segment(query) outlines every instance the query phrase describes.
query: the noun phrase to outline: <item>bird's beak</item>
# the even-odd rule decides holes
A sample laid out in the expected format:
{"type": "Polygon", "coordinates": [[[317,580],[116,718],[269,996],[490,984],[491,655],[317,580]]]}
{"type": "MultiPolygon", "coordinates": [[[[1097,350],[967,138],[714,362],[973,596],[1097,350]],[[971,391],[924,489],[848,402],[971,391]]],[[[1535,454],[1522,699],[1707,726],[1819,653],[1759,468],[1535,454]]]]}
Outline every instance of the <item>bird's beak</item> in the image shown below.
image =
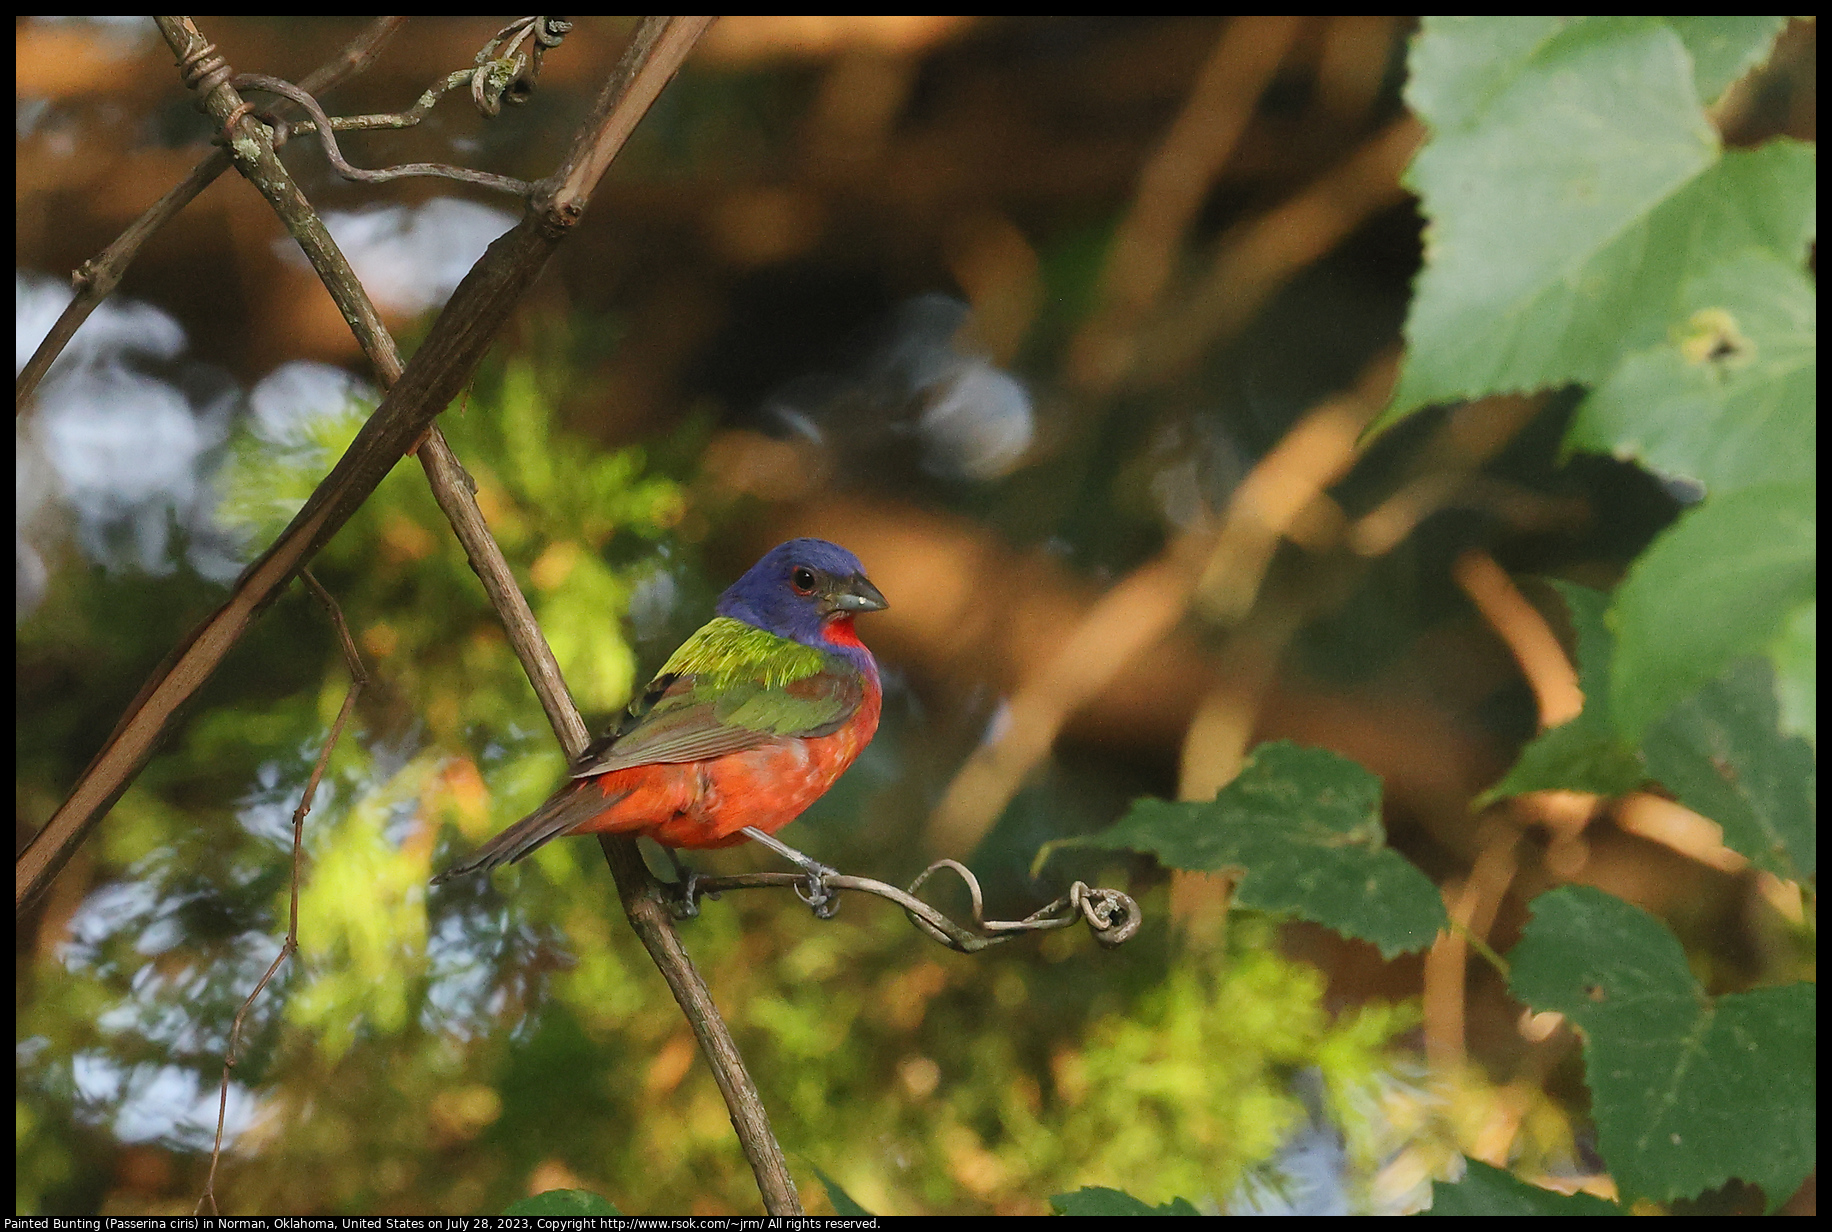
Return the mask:
{"type": "Polygon", "coordinates": [[[861,574],[856,574],[839,584],[830,592],[826,605],[829,612],[853,614],[887,609],[889,605],[879,590],[861,574]]]}

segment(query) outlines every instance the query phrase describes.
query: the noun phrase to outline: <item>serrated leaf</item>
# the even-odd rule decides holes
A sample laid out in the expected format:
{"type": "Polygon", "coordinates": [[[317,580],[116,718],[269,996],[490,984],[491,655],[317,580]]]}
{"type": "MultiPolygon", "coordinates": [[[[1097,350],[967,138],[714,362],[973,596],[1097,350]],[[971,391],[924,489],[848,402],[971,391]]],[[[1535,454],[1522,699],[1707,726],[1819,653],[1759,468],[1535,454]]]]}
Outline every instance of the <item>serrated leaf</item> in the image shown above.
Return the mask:
{"type": "Polygon", "coordinates": [[[1503,780],[1476,798],[1473,807],[1481,809],[1497,800],[1532,791],[1564,789],[1614,796],[1628,792],[1645,780],[1646,773],[1634,749],[1624,741],[1609,719],[1609,667],[1613,640],[1604,618],[1608,597],[1588,588],[1553,579],[1569,611],[1576,637],[1576,665],[1585,707],[1576,718],[1540,734],[1525,747],[1503,780]]]}
{"type": "Polygon", "coordinates": [[[1661,275],[1675,253],[1648,251],[1647,224],[1657,209],[1715,164],[1720,149],[1693,87],[1690,57],[1674,30],[1653,18],[1573,19],[1514,61],[1503,57],[1524,49],[1509,43],[1497,57],[1494,24],[1513,28],[1516,18],[1426,20],[1415,47],[1407,97],[1434,130],[1404,178],[1420,195],[1427,218],[1426,257],[1406,327],[1408,351],[1398,389],[1377,429],[1421,406],[1493,392],[1599,378],[1607,370],[1642,297],[1675,280],[1684,267],[1661,275]],[[1460,78],[1485,71],[1496,86],[1472,95],[1455,96],[1424,77],[1433,68],[1455,63],[1460,78]],[[1431,46],[1450,39],[1451,51],[1431,46]]]}
{"type": "Polygon", "coordinates": [[[1724,90],[1767,57],[1774,41],[1786,24],[1786,17],[1765,15],[1745,16],[1670,16],[1666,18],[1684,43],[1694,62],[1694,76],[1699,96],[1708,103],[1715,103],[1724,90]]]}
{"type": "Polygon", "coordinates": [[[1776,692],[1779,705],[1781,729],[1788,734],[1800,736],[1816,745],[1816,598],[1796,607],[1787,617],[1768,650],[1776,672],[1776,692]]]}
{"type": "Polygon", "coordinates": [[[504,1209],[504,1216],[563,1217],[600,1216],[616,1216],[621,1214],[617,1207],[607,1199],[593,1192],[575,1189],[556,1189],[519,1200],[504,1209]]]}
{"type": "Polygon", "coordinates": [[[1625,1213],[1619,1206],[1585,1193],[1565,1195],[1531,1185],[1503,1170],[1475,1160],[1467,1160],[1464,1178],[1455,1184],[1439,1181],[1433,1183],[1431,1209],[1420,1213],[1433,1216],[1619,1216],[1625,1213]]]}
{"type": "Polygon", "coordinates": [[[1155,1207],[1123,1191],[1105,1187],[1086,1186],[1074,1193],[1055,1195],[1050,1198],[1052,1209],[1056,1215],[1113,1217],[1120,1216],[1196,1216],[1201,1213],[1187,1200],[1179,1197],[1155,1207]]]}
{"type": "Polygon", "coordinates": [[[1790,1196],[1816,1164],[1816,989],[1807,983],[1709,998],[1695,982],[1678,940],[1648,913],[1591,887],[1567,886],[1539,895],[1531,904],[1532,918],[1509,958],[1511,994],[1536,1010],[1563,1012],[1583,1033],[1586,1073],[1602,1154],[1624,1195],[1665,1201],[1697,1195],[1737,1177],[1761,1186],[1774,1204],[1790,1196]]]}
{"type": "Polygon", "coordinates": [[[1437,132],[1479,124],[1493,98],[1513,87],[1517,77],[1531,66],[1534,56],[1566,27],[1566,18],[1541,15],[1512,15],[1504,17],[1427,16],[1410,49],[1405,99],[1414,112],[1437,132]]]}
{"type": "Polygon", "coordinates": [[[1741,659],[1724,675],[1675,708],[1649,730],[1643,746],[1650,773],[1689,808],[1722,826],[1725,844],[1759,866],[1787,879],[1801,880],[1816,873],[1816,768],[1813,750],[1803,740],[1781,733],[1772,670],[1764,659],[1741,659]]]}
{"type": "Polygon", "coordinates": [[[1686,513],[1638,558],[1614,596],[1610,617],[1616,640],[1611,672],[1612,716],[1620,732],[1634,741],[1673,706],[1720,674],[1739,655],[1765,652],[1797,608],[1814,597],[1816,584],[1816,530],[1815,483],[1760,484],[1709,498],[1686,513]]]}
{"type": "Polygon", "coordinates": [[[1441,896],[1426,875],[1385,845],[1378,778],[1354,762],[1326,751],[1277,742],[1260,746],[1237,778],[1209,802],[1182,803],[1142,798],[1112,829],[1068,843],[1151,853],[1168,867],[1197,871],[1245,870],[1235,898],[1244,907],[1299,916],[1377,945],[1385,956],[1427,947],[1446,922],[1441,896]]]}
{"type": "Polygon", "coordinates": [[[1629,355],[1580,406],[1566,439],[1566,448],[1608,453],[1666,476],[1690,478],[1716,494],[1754,483],[1806,479],[1816,472],[1816,294],[1796,264],[1753,248],[1719,263],[1687,283],[1664,343],[1629,355]]]}
{"type": "Polygon", "coordinates": [[[1798,267],[1815,224],[1814,147],[1784,140],[1722,155],[1693,83],[1693,53],[1705,56],[1697,80],[1713,87],[1724,71],[1759,54],[1761,22],[1718,19],[1486,17],[1426,19],[1409,59],[1408,102],[1433,130],[1404,181],[1420,194],[1427,219],[1426,256],[1405,330],[1409,351],[1393,401],[1369,431],[1377,432],[1425,405],[1494,393],[1601,381],[1624,353],[1662,345],[1683,284],[1750,247],[1798,267]]]}

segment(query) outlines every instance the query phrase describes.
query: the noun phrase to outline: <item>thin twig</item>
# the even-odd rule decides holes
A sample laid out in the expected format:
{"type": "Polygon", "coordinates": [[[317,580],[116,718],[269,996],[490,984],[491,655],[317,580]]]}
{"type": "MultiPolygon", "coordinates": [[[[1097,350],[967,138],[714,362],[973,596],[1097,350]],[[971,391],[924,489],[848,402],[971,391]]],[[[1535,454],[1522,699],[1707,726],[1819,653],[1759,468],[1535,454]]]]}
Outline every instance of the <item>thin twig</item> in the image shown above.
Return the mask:
{"type": "MultiPolygon", "coordinates": [[[[1122,892],[1073,882],[1067,894],[1019,921],[986,920],[979,881],[969,869],[952,859],[942,859],[927,867],[905,891],[874,879],[843,874],[824,874],[821,883],[831,890],[856,890],[890,900],[901,907],[920,931],[957,952],[974,953],[1011,940],[1026,933],[1059,929],[1085,922],[1101,946],[1113,948],[1133,938],[1142,923],[1142,915],[1134,899],[1122,892]],[[963,927],[914,894],[934,873],[945,868],[958,874],[966,884],[973,907],[972,928],[963,927]]],[[[694,876],[690,882],[693,901],[732,890],[804,886],[806,873],[762,872],[719,877],[694,876]]]]}
{"type": "Polygon", "coordinates": [[[392,341],[355,274],[320,219],[275,152],[272,130],[250,117],[251,108],[230,84],[233,73],[188,17],[154,17],[177,57],[187,81],[211,87],[200,101],[205,110],[223,127],[225,140],[238,170],[261,192],[318,273],[349,326],[386,382],[400,373],[400,361],[392,341]]]}
{"type": "Polygon", "coordinates": [[[1576,718],[1585,705],[1576,669],[1543,615],[1522,594],[1505,571],[1488,552],[1473,547],[1461,553],[1453,566],[1452,576],[1488,624],[1507,647],[1533,691],[1537,705],[1541,732],[1576,718]]]}
{"type": "MultiPolygon", "coordinates": [[[[403,178],[422,176],[447,178],[524,198],[532,191],[532,185],[518,179],[446,164],[426,163],[403,164],[379,170],[367,170],[354,167],[345,160],[333,134],[334,124],[310,93],[282,79],[260,74],[239,74],[228,83],[238,89],[254,89],[281,95],[304,108],[316,123],[315,132],[329,161],[344,179],[364,183],[381,183],[403,178]]],[[[453,74],[459,83],[471,76],[453,74]]]]}
{"type": "MultiPolygon", "coordinates": [[[[126,270],[147,241],[232,164],[227,150],[217,149],[196,165],[186,178],[160,198],[104,250],[75,270],[72,280],[77,293],[19,373],[16,383],[16,415],[21,414],[48,370],[89,315],[117,288],[126,270]]],[[[407,20],[403,16],[378,17],[330,61],[303,80],[301,87],[313,93],[322,93],[368,68],[384,43],[407,20]]]]}
{"type": "Polygon", "coordinates": [[[351,681],[344,700],[322,747],[293,816],[293,837],[288,930],[278,954],[235,1014],[227,1043],[219,1096],[219,1112],[207,1181],[195,1209],[199,1214],[207,1201],[212,1214],[218,1214],[214,1185],[220,1160],[231,1071],[235,1067],[244,1022],[256,1000],[287,959],[298,951],[298,924],[303,825],[318,786],[347,721],[368,678],[341,609],[308,569],[301,571],[301,580],[328,612],[335,627],[351,681]]]}
{"type": "MultiPolygon", "coordinates": [[[[400,112],[328,117],[330,127],[335,132],[397,130],[418,126],[446,92],[470,82],[476,70],[457,70],[439,79],[422,93],[412,106],[400,112]]],[[[289,132],[294,135],[308,135],[317,132],[318,121],[305,120],[289,124],[289,132]]]]}
{"type": "Polygon", "coordinates": [[[504,628],[509,643],[519,659],[569,760],[589,744],[589,732],[573,701],[556,660],[502,552],[494,540],[474,496],[475,486],[436,425],[416,453],[437,503],[448,519],[504,628]]]}

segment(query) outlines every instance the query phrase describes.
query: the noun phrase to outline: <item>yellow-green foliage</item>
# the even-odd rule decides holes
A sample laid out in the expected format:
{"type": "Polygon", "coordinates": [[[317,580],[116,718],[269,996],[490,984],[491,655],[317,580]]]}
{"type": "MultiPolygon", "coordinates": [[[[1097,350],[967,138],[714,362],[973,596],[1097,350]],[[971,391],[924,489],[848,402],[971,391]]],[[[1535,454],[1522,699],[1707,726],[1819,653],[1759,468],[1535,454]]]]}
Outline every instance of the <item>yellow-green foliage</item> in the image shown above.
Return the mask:
{"type": "Polygon", "coordinates": [[[364,1034],[397,1034],[409,1019],[409,989],[422,978],[426,952],[424,898],[426,882],[424,844],[404,844],[390,839],[385,826],[393,809],[416,804],[434,767],[432,757],[415,758],[387,781],[365,790],[351,805],[315,828],[309,877],[300,894],[301,974],[288,1004],[289,1017],[316,1039],[318,1050],[334,1062],[364,1034]]]}
{"type": "MultiPolygon", "coordinates": [[[[495,1211],[534,1188],[589,1187],[642,1212],[755,1211],[755,1184],[679,1011],[625,923],[595,844],[558,842],[515,869],[429,891],[425,883],[442,852],[483,838],[540,800],[564,771],[541,713],[444,521],[411,463],[396,470],[314,566],[341,604],[375,679],[327,772],[306,827],[299,952],[250,1010],[236,1079],[253,1109],[217,1183],[224,1212],[495,1211]]],[[[788,894],[751,894],[711,903],[684,934],[736,1032],[810,1203],[821,1203],[809,1163],[823,1167],[868,1207],[888,1213],[1045,1212],[1050,1193],[1107,1183],[1147,1198],[1224,1198],[1302,1117],[1288,1080],[1298,1067],[1319,1066],[1333,1093],[1372,1081],[1405,1015],[1369,1011],[1330,1020],[1315,972],[1277,956],[1268,929],[1237,927],[1228,953],[1179,949],[1158,926],[1113,954],[1076,932],[1033,938],[972,958],[938,950],[887,905],[850,895],[839,920],[819,922],[788,894]]],[[[21,983],[22,1066],[17,1113],[19,1210],[44,1209],[76,1165],[76,1105],[96,1118],[176,1072],[196,1099],[166,1141],[199,1168],[207,1152],[228,1025],[285,934],[291,813],[346,687],[341,660],[319,612],[295,594],[278,605],[248,649],[234,700],[204,704],[114,811],[72,942],[21,983]],[[78,1059],[121,1080],[112,1094],[75,1094],[78,1059]]],[[[515,364],[443,421],[582,703],[603,712],[627,700],[636,664],[621,627],[635,580],[681,505],[675,483],[645,474],[640,453],[603,454],[555,431],[530,369],[515,364]]],[[[223,477],[224,511],[258,546],[274,535],[354,430],[360,407],[280,441],[241,440],[223,477]]],[[[719,622],[698,649],[732,658],[751,648],[719,622]]],[[[850,795],[865,827],[872,793],[850,795]]]]}

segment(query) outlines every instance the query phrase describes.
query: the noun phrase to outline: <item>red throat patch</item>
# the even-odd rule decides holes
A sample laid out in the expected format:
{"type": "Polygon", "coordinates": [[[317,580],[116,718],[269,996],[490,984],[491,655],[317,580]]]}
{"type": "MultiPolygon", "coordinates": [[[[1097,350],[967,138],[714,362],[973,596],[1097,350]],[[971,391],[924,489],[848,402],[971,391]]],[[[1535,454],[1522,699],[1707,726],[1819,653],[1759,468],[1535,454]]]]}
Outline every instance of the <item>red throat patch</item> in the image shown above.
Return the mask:
{"type": "Polygon", "coordinates": [[[863,648],[863,644],[857,634],[854,624],[854,617],[849,614],[841,614],[834,617],[823,626],[822,635],[825,640],[837,646],[856,647],[863,648]]]}

